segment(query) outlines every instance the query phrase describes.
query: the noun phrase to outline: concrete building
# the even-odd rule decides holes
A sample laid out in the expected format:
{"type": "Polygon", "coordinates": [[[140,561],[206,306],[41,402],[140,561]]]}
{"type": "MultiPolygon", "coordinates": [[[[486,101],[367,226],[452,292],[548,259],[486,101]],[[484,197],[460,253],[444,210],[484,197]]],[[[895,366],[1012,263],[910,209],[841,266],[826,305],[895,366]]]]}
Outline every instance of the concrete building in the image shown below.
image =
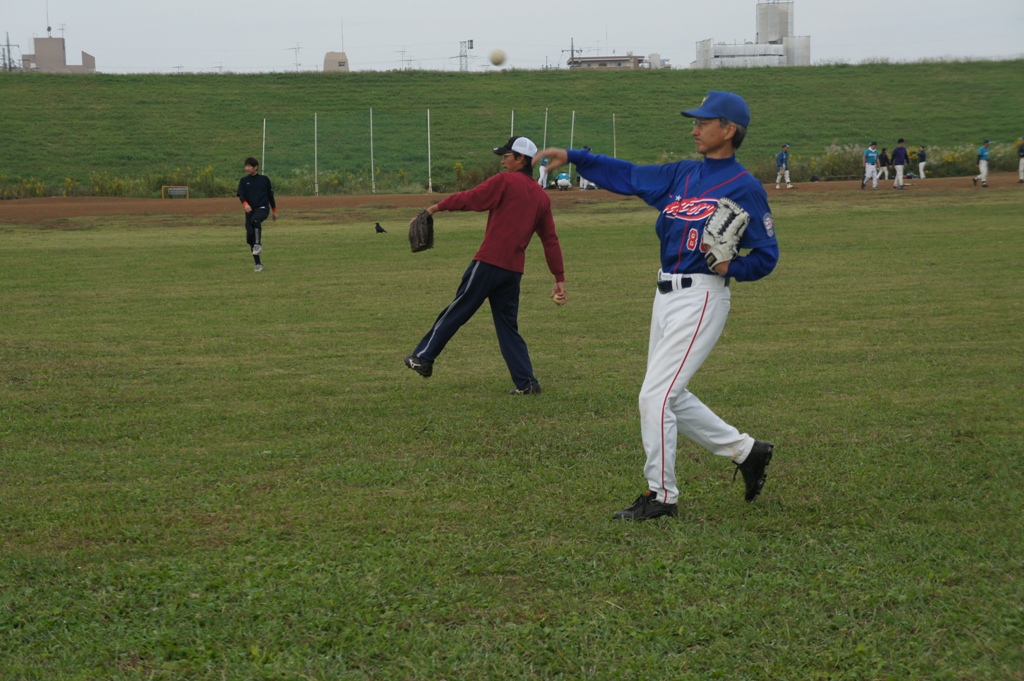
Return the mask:
{"type": "Polygon", "coordinates": [[[567,60],[568,67],[573,70],[610,70],[671,69],[670,60],[661,58],[660,54],[653,53],[648,57],[637,56],[628,51],[625,56],[599,56],[575,57],[567,60]]]}
{"type": "Polygon", "coordinates": [[[624,56],[602,56],[572,57],[568,59],[567,63],[570,70],[638,70],[647,66],[644,57],[634,55],[628,51],[624,56]]]}
{"type": "Polygon", "coordinates": [[[712,38],[700,41],[696,44],[696,59],[690,66],[696,68],[801,66],[810,66],[810,36],[793,36],[794,17],[793,2],[776,0],[761,0],[756,7],[756,41],[739,44],[714,43],[712,38]]]}
{"type": "Polygon", "coordinates": [[[323,72],[349,72],[350,70],[346,52],[327,52],[324,59],[323,72]]]}
{"type": "Polygon", "coordinates": [[[43,38],[35,37],[34,42],[34,54],[22,54],[22,69],[48,73],[94,73],[96,69],[95,57],[85,52],[81,52],[82,66],[67,65],[65,42],[64,38],[57,38],[49,37],[43,38]]]}

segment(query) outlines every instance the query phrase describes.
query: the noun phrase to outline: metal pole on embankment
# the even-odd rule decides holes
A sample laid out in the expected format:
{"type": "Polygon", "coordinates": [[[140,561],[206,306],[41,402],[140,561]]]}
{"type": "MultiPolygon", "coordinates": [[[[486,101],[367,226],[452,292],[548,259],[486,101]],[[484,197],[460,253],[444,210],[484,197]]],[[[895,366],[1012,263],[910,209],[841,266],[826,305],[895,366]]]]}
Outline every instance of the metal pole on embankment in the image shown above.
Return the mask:
{"type": "Polygon", "coordinates": [[[376,193],[375,182],[374,154],[373,147],[373,110],[371,106],[370,111],[370,143],[371,177],[371,192],[375,194],[376,193]]]}
{"type": "Polygon", "coordinates": [[[430,110],[427,108],[427,143],[428,165],[428,193],[432,193],[432,171],[431,148],[430,119],[430,110]]]}

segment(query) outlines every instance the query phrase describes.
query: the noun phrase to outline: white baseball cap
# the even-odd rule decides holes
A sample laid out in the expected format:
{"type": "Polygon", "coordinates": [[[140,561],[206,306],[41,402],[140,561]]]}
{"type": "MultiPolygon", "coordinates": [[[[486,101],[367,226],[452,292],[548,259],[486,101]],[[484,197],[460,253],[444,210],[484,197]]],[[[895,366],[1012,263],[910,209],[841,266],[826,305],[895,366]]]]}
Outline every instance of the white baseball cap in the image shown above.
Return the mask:
{"type": "Polygon", "coordinates": [[[512,136],[503,147],[493,148],[493,152],[498,155],[502,155],[513,152],[518,153],[525,156],[534,157],[538,150],[537,146],[528,138],[521,136],[512,136]]]}

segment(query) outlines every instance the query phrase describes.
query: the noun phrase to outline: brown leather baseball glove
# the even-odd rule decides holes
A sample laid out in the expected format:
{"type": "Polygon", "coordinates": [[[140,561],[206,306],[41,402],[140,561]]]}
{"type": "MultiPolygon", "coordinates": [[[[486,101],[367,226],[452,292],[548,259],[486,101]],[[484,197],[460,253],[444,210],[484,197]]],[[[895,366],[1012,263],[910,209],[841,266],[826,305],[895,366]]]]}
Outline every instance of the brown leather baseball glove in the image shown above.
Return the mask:
{"type": "Polygon", "coordinates": [[[409,233],[409,239],[412,252],[415,253],[432,248],[434,245],[434,233],[433,220],[432,216],[428,210],[424,209],[410,222],[409,233]]]}

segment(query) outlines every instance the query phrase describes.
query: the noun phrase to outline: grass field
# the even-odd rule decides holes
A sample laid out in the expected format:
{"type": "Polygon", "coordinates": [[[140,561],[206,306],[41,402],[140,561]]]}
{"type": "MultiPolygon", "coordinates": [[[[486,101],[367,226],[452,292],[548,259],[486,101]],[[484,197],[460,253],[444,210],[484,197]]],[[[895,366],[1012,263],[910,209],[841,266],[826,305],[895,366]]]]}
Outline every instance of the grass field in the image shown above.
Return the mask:
{"type": "Polygon", "coordinates": [[[373,234],[374,220],[397,224],[409,215],[386,204],[345,211],[290,213],[264,233],[265,273],[254,274],[236,214],[207,218],[69,218],[36,225],[0,224],[0,679],[852,679],[1024,680],[1024,531],[1022,527],[1022,265],[1021,193],[995,188],[945,197],[908,192],[785,194],[773,205],[783,258],[769,279],[733,288],[733,311],[724,336],[690,387],[729,422],[777,445],[765,493],[747,505],[729,464],[687,443],[679,452],[680,518],[631,525],[609,519],[644,489],[636,397],[643,374],[657,250],[652,211],[635,202],[596,203],[558,214],[571,302],[559,309],[545,297],[552,284],[536,241],[528,254],[520,322],[545,394],[515,399],[485,311],[460,332],[425,381],[400,363],[451,296],[482,235],[482,216],[446,214],[438,218],[438,248],[413,257],[402,233],[373,234]]]}
{"type": "Polygon", "coordinates": [[[993,139],[992,170],[1016,170],[1015,142],[1024,133],[1019,115],[1024,108],[1024,91],[1006,85],[1019,79],[1024,60],[992,62],[838,65],[803,68],[769,68],[587,73],[563,70],[471,74],[435,72],[144,75],[0,73],[0,119],[8,130],[0,163],[0,198],[48,195],[159,196],[161,185],[188,184],[201,196],[233,195],[245,156],[263,157],[263,125],[266,120],[265,171],[285,194],[313,194],[316,180],[322,193],[369,193],[373,184],[390,192],[423,191],[430,175],[437,191],[475,186],[481,172],[495,172],[488,152],[514,131],[557,146],[591,147],[597,152],[647,164],[691,156],[694,150],[678,111],[698,104],[709,89],[741,92],[752,108],[751,133],[738,158],[764,181],[774,179],[774,157],[784,142],[791,144],[794,179],[861,173],[860,155],[873,138],[889,149],[903,136],[911,149],[927,145],[933,175],[966,175],[975,171],[975,153],[984,138],[993,139]],[[851,150],[838,159],[850,167],[845,171],[814,166],[833,145],[851,150]],[[430,113],[431,157],[428,165],[427,109],[430,113]],[[314,114],[320,144],[314,150],[314,114]],[[375,174],[371,181],[371,150],[375,174]]]}

